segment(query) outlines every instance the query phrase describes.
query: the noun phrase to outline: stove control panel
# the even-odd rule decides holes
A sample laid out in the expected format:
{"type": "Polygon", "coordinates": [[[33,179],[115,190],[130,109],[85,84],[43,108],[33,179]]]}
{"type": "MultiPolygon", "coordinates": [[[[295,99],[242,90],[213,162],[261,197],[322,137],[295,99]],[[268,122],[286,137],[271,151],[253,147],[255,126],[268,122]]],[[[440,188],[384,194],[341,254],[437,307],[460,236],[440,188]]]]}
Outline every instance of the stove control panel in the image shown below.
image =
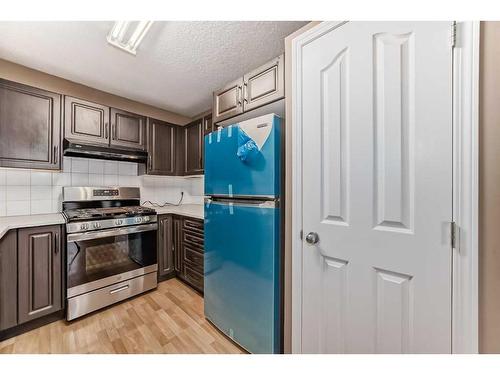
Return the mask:
{"type": "Polygon", "coordinates": [[[76,233],[108,229],[123,227],[128,226],[139,225],[149,223],[153,223],[157,221],[157,215],[147,215],[149,216],[130,217],[126,218],[114,219],[108,219],[96,221],[79,222],[73,223],[68,223],[66,226],[67,233],[76,233]]]}
{"type": "Polygon", "coordinates": [[[108,197],[119,196],[120,194],[119,190],[117,189],[94,189],[93,192],[93,196],[96,197],[108,197]]]}

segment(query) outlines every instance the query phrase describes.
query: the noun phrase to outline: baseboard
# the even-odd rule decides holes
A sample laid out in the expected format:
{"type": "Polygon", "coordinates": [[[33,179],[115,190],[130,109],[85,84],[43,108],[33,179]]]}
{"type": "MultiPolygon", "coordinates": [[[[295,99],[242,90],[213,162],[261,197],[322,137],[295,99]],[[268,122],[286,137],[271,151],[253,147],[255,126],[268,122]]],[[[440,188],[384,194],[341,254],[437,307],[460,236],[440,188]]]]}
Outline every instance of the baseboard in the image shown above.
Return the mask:
{"type": "Polygon", "coordinates": [[[2,331],[0,331],[0,342],[27,332],[40,327],[54,322],[59,320],[64,319],[65,311],[61,310],[56,312],[25,323],[2,331]]]}

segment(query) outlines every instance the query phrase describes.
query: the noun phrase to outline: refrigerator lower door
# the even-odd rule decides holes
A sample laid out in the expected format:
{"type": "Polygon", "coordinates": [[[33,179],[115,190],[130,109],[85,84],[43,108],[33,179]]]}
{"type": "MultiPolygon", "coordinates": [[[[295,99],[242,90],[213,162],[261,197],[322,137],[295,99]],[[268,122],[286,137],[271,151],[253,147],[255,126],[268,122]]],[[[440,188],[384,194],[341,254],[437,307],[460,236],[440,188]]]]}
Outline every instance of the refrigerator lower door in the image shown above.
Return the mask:
{"type": "Polygon", "coordinates": [[[280,281],[280,262],[279,209],[274,206],[274,201],[258,204],[212,201],[205,204],[205,281],[204,294],[205,316],[223,332],[242,347],[252,353],[281,353],[280,281]]]}

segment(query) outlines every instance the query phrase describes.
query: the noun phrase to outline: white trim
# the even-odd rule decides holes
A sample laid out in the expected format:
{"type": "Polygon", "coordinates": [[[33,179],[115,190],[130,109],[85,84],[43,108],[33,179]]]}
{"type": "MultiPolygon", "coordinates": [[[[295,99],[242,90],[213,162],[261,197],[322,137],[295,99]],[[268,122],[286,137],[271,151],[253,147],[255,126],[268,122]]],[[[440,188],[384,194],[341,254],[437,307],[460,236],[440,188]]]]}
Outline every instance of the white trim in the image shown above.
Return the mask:
{"type": "Polygon", "coordinates": [[[453,62],[454,150],[454,179],[453,216],[459,230],[457,246],[453,253],[453,295],[452,318],[452,353],[478,353],[478,150],[479,64],[479,46],[480,22],[457,22],[457,40],[454,51],[453,62]]]}
{"type": "MultiPolygon", "coordinates": [[[[479,22],[459,22],[457,29],[457,42],[453,57],[454,111],[453,115],[454,137],[454,190],[453,205],[454,219],[460,231],[458,246],[453,255],[452,353],[478,353],[478,168],[478,121],[479,49],[479,22]]],[[[322,35],[343,24],[343,22],[323,22],[292,40],[292,231],[292,353],[302,353],[301,343],[302,261],[302,249],[303,243],[300,237],[302,226],[302,110],[300,101],[302,86],[301,78],[302,48],[322,35]]]]}

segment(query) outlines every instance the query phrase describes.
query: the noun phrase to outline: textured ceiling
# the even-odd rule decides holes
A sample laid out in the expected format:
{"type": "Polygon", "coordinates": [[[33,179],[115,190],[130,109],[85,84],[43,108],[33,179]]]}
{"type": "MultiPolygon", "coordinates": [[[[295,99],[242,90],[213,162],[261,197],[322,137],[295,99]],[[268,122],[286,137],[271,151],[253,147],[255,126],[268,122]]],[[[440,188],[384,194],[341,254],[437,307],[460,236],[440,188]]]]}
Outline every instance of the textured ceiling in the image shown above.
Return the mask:
{"type": "Polygon", "coordinates": [[[113,22],[0,22],[0,58],[11,61],[108,92],[149,104],[190,117],[211,108],[211,93],[216,89],[278,55],[284,51],[284,37],[301,27],[306,22],[155,22],[138,49],[136,57],[109,45],[105,40],[113,22]]]}

